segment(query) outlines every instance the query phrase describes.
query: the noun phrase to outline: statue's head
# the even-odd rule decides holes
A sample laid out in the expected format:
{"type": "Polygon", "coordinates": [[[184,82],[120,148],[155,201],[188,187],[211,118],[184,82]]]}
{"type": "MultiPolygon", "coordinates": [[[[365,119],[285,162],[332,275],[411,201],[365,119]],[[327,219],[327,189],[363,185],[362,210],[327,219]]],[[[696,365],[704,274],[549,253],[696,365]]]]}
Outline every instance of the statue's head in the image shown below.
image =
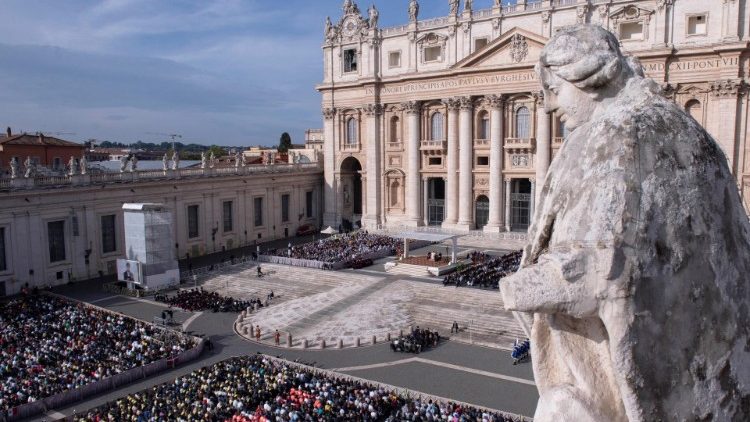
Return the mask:
{"type": "Polygon", "coordinates": [[[581,24],[561,28],[550,40],[541,53],[539,62],[536,67],[536,71],[541,81],[545,96],[545,107],[548,112],[557,112],[568,129],[572,130],[591,119],[599,102],[615,96],[625,85],[628,79],[635,77],[642,77],[642,71],[635,60],[624,56],[620,50],[618,40],[613,34],[599,26],[581,24]]]}

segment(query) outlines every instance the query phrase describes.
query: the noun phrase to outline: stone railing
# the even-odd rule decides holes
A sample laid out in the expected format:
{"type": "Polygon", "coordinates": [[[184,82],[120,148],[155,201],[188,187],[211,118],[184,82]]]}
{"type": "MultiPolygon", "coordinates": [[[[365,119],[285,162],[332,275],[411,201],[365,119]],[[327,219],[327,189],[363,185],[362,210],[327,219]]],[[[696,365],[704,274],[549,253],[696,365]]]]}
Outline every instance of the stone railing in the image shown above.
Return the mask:
{"type": "Polygon", "coordinates": [[[444,150],[447,146],[447,142],[442,140],[425,140],[421,141],[420,150],[444,150]]]}
{"type": "Polygon", "coordinates": [[[418,22],[418,29],[423,30],[421,29],[426,29],[438,27],[446,25],[450,22],[449,17],[438,17],[430,19],[421,21],[418,22]]]}
{"type": "Polygon", "coordinates": [[[530,150],[534,148],[535,144],[535,138],[506,138],[504,142],[504,149],[526,149],[530,150]]]}
{"type": "Polygon", "coordinates": [[[554,0],[554,5],[556,6],[560,6],[573,5],[577,4],[578,0],[554,0]]]}
{"type": "Polygon", "coordinates": [[[485,149],[490,146],[490,140],[488,139],[475,139],[474,142],[474,147],[477,148],[481,148],[485,149]]]}
{"type": "Polygon", "coordinates": [[[356,152],[360,150],[360,143],[356,142],[358,143],[345,143],[341,144],[341,151],[346,152],[356,152]]]}
{"type": "Polygon", "coordinates": [[[197,168],[190,168],[174,170],[137,170],[132,172],[88,174],[84,175],[37,177],[0,178],[0,190],[28,189],[65,186],[82,186],[123,183],[132,183],[144,181],[171,180],[190,178],[194,178],[267,174],[290,173],[314,171],[321,171],[320,163],[305,163],[300,164],[251,165],[243,167],[197,168]]]}
{"type": "Polygon", "coordinates": [[[402,147],[402,143],[400,142],[389,142],[388,141],[387,146],[389,150],[400,150],[402,147]]]}

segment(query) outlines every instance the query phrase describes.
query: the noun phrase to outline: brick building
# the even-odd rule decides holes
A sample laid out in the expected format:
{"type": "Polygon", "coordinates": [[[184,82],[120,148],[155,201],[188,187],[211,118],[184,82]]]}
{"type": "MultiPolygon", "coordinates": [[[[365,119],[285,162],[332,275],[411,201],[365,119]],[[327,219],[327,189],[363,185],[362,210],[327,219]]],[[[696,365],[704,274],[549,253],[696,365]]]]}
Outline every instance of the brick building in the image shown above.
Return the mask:
{"type": "Polygon", "coordinates": [[[40,134],[12,134],[9,127],[6,136],[0,139],[0,167],[4,170],[8,170],[9,164],[13,157],[17,157],[19,164],[23,162],[27,157],[31,157],[32,162],[38,165],[54,169],[63,169],[67,164],[71,156],[80,159],[84,153],[84,145],[40,134]]]}

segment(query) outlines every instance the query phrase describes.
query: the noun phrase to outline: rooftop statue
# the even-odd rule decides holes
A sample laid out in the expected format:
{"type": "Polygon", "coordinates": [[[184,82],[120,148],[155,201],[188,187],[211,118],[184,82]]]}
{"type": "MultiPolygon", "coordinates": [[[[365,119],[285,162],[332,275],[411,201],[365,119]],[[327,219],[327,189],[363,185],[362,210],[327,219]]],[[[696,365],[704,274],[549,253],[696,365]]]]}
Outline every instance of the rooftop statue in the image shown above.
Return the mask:
{"type": "Polygon", "coordinates": [[[368,22],[370,28],[376,28],[378,24],[379,17],[379,13],[374,4],[372,4],[370,8],[368,10],[369,21],[368,22]]]}
{"type": "Polygon", "coordinates": [[[450,10],[449,15],[452,16],[456,16],[458,12],[459,4],[460,0],[449,0],[449,6],[450,10]]]}
{"type": "Polygon", "coordinates": [[[416,22],[418,18],[419,9],[419,5],[417,1],[418,0],[410,0],[409,6],[408,8],[409,18],[410,22],[416,22]]]}
{"type": "Polygon", "coordinates": [[[542,83],[547,112],[556,112],[570,132],[546,175],[519,271],[499,283],[506,309],[513,310],[530,336],[535,379],[540,395],[534,421],[617,421],[750,420],[750,226],[725,157],[712,137],[676,104],[663,97],[654,81],[644,77],[638,61],[622,56],[617,38],[599,26],[578,25],[561,28],[542,51],[536,70],[542,83]]]}

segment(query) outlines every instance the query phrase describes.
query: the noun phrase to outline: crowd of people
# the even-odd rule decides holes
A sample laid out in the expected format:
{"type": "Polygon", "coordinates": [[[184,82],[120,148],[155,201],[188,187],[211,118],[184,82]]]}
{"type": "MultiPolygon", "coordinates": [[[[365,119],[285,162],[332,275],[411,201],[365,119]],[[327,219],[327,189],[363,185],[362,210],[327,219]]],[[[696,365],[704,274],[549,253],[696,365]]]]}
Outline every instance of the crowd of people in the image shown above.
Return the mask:
{"type": "Polygon", "coordinates": [[[522,255],[522,251],[517,251],[505,255],[501,257],[497,257],[481,252],[474,252],[469,255],[471,264],[455,272],[444,277],[443,282],[445,286],[450,285],[489,288],[494,289],[498,288],[500,279],[517,271],[519,267],[522,255]]]}
{"type": "Polygon", "coordinates": [[[21,405],[41,399],[97,381],[133,368],[166,358],[192,347],[191,340],[184,336],[177,343],[164,344],[159,338],[157,329],[151,325],[123,316],[50,296],[35,294],[25,294],[0,306],[0,413],[21,405]]]}
{"type": "Polygon", "coordinates": [[[437,346],[441,338],[438,332],[427,329],[421,329],[417,326],[411,333],[405,336],[400,336],[391,343],[391,349],[394,351],[398,351],[415,353],[419,353],[424,350],[431,347],[437,346]]]}
{"type": "Polygon", "coordinates": [[[296,246],[291,245],[286,249],[280,249],[269,251],[271,255],[324,262],[330,264],[341,262],[354,262],[366,255],[383,250],[387,250],[394,254],[402,247],[402,240],[386,236],[371,234],[366,231],[358,231],[352,233],[340,235],[296,246]]]}
{"type": "MultiPolygon", "coordinates": [[[[201,287],[192,289],[179,291],[176,295],[172,296],[161,294],[155,295],[155,300],[173,306],[178,307],[191,312],[205,311],[210,310],[214,312],[227,312],[238,313],[249,308],[263,307],[264,303],[259,298],[251,300],[241,300],[230,297],[223,296],[216,292],[206,291],[201,287]]],[[[273,296],[273,292],[271,292],[266,299],[266,305],[273,296]]]]}
{"type": "Polygon", "coordinates": [[[335,378],[304,368],[271,360],[261,355],[232,358],[201,369],[181,378],[123,398],[77,416],[75,421],[224,421],[239,422],[282,421],[479,421],[511,422],[519,419],[501,414],[449,402],[445,403],[426,399],[408,398],[380,387],[342,378],[335,378]]]}

